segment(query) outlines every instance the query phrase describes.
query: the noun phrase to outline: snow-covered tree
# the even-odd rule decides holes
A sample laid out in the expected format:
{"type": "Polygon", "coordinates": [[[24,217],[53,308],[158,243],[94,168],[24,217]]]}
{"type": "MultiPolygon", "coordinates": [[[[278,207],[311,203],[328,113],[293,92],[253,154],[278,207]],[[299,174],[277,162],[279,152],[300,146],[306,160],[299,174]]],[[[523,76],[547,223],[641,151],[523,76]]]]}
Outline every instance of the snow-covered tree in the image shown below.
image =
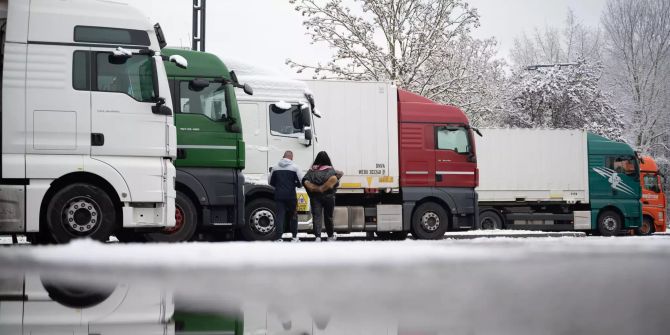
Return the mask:
{"type": "Polygon", "coordinates": [[[606,46],[607,78],[617,97],[617,103],[626,114],[628,123],[628,138],[640,151],[657,157],[662,156],[670,157],[670,72],[670,0],[609,0],[602,18],[607,42],[606,46]]]}
{"type": "Polygon", "coordinates": [[[618,141],[622,137],[623,123],[621,114],[609,103],[606,95],[601,90],[598,83],[603,69],[599,64],[592,64],[580,59],[575,65],[567,66],[540,67],[535,69],[519,70],[514,73],[510,90],[511,102],[511,107],[505,123],[510,126],[530,128],[534,127],[584,129],[618,141]]]}
{"type": "Polygon", "coordinates": [[[334,55],[327,64],[303,64],[289,59],[286,63],[298,71],[312,70],[316,77],[332,77],[356,80],[387,80],[396,81],[401,87],[412,88],[421,87],[431,80],[433,74],[426,65],[437,57],[449,53],[444,49],[454,44],[458,38],[479,24],[479,16],[476,10],[472,8],[463,0],[350,0],[347,5],[341,0],[288,0],[296,5],[295,10],[301,12],[306,18],[303,23],[309,35],[314,43],[325,42],[333,49],[334,55]]]}
{"type": "Polygon", "coordinates": [[[503,100],[501,88],[505,80],[504,62],[498,58],[495,39],[478,40],[470,37],[470,30],[479,25],[479,14],[463,0],[350,0],[346,2],[342,0],[290,0],[305,17],[304,25],[313,43],[325,42],[335,51],[332,59],[326,64],[305,64],[289,59],[286,63],[299,72],[311,71],[315,78],[335,78],[358,80],[394,81],[401,87],[425,96],[438,102],[456,105],[462,108],[480,125],[492,125],[503,100]]]}

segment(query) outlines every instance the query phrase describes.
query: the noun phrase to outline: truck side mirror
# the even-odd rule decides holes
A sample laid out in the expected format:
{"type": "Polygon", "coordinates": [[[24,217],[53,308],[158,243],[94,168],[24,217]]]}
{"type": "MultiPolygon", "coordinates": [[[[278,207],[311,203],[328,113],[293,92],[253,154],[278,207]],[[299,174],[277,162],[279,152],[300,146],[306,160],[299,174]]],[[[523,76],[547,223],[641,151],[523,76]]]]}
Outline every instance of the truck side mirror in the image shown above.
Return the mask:
{"type": "Polygon", "coordinates": [[[189,89],[193,91],[201,91],[205,88],[209,87],[210,84],[208,80],[203,79],[199,78],[197,78],[190,81],[189,82],[189,89]]]}
{"type": "Polygon", "coordinates": [[[311,141],[313,138],[312,130],[310,129],[305,129],[304,135],[305,139],[311,141]]]}
{"type": "Polygon", "coordinates": [[[308,108],[305,108],[301,109],[301,115],[303,126],[306,127],[306,128],[311,126],[311,117],[310,112],[308,108]]]}
{"type": "Polygon", "coordinates": [[[243,91],[248,95],[253,95],[253,89],[250,85],[245,83],[243,86],[243,91]]]}

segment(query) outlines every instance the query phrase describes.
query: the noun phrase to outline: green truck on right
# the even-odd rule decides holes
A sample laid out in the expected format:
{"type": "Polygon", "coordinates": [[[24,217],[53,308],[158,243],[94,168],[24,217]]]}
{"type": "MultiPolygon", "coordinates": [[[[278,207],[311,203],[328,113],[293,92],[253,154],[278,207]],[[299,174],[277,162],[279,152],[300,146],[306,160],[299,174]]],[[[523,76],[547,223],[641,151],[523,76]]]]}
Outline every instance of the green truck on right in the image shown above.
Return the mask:
{"type": "Polygon", "coordinates": [[[480,129],[483,136],[476,138],[479,185],[477,189],[479,209],[478,229],[512,229],[558,231],[574,230],[605,236],[619,235],[640,227],[642,220],[640,173],[639,161],[635,152],[629,145],[581,130],[551,129],[480,129]]]}

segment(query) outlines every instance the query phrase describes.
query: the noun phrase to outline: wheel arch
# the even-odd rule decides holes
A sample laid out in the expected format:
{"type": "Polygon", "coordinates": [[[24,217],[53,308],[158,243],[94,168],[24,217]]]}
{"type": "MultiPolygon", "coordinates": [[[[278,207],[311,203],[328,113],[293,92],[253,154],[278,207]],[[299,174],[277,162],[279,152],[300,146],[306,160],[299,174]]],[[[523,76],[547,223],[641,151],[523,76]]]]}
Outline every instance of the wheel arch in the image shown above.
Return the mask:
{"type": "Polygon", "coordinates": [[[422,205],[430,202],[435,203],[442,207],[447,213],[448,219],[448,228],[453,230],[453,224],[452,211],[446,201],[441,198],[433,196],[427,196],[417,201],[416,201],[413,207],[412,212],[410,217],[413,217],[416,212],[417,208],[422,205]]]}
{"type": "Polygon", "coordinates": [[[52,182],[45,194],[40,205],[40,231],[45,228],[47,206],[57,192],[67,186],[76,183],[87,183],[99,187],[110,196],[114,204],[117,220],[122,220],[122,204],[116,189],[104,178],[96,174],[89,172],[73,172],[60,177],[52,182]]]}

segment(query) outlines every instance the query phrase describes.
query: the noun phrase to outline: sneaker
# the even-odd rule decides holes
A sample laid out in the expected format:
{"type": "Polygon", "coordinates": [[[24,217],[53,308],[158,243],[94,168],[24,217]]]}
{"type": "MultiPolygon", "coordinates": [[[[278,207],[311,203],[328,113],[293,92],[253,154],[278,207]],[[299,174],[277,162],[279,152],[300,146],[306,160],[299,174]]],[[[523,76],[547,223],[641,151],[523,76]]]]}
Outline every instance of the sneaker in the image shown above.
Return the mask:
{"type": "Polygon", "coordinates": [[[300,239],[297,237],[293,237],[291,240],[291,242],[300,242],[300,239]]]}
{"type": "Polygon", "coordinates": [[[315,242],[321,242],[321,237],[316,237],[315,242]]]}
{"type": "Polygon", "coordinates": [[[326,240],[331,241],[335,241],[337,240],[337,236],[335,235],[331,236],[333,237],[328,237],[328,239],[326,240]]]}

